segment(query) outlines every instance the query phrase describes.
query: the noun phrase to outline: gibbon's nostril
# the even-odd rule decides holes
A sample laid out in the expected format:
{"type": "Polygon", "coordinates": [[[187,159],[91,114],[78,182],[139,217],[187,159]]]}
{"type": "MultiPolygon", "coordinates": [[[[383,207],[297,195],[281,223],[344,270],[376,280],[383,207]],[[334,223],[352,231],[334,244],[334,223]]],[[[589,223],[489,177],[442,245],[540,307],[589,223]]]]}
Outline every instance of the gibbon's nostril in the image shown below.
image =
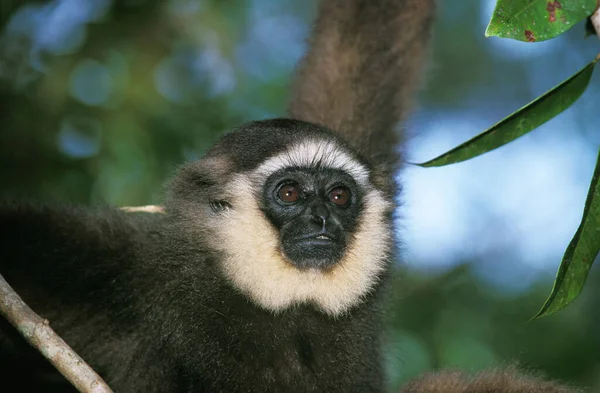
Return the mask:
{"type": "Polygon", "coordinates": [[[326,217],[316,214],[311,214],[311,218],[313,221],[314,222],[320,225],[324,225],[326,222],[326,217]]]}

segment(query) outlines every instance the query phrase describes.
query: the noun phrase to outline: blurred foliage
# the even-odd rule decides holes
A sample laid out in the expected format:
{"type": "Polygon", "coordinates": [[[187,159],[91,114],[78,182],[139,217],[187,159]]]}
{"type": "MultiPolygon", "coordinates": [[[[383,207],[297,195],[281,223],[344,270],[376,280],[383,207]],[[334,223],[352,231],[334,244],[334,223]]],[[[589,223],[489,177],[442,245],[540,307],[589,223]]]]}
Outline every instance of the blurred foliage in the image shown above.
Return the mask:
{"type": "MultiPolygon", "coordinates": [[[[0,7],[0,198],[23,197],[89,203],[101,202],[121,206],[161,202],[162,183],[180,162],[200,156],[222,133],[247,120],[284,115],[290,75],[303,50],[310,19],[314,14],[315,2],[216,0],[56,0],[40,1],[2,0],[0,7]]],[[[599,274],[593,270],[589,278],[591,289],[562,314],[526,324],[542,300],[550,277],[540,277],[540,282],[516,295],[494,290],[480,282],[470,267],[483,261],[473,260],[445,273],[403,272],[395,287],[387,349],[392,386],[427,369],[456,365],[472,371],[514,360],[558,378],[600,389],[600,338],[597,327],[600,322],[599,274]]],[[[499,57],[483,38],[483,27],[463,21],[476,19],[482,2],[470,0],[450,5],[443,2],[435,38],[430,86],[422,95],[422,103],[429,111],[472,108],[497,119],[530,94],[528,63],[499,57]],[[496,99],[491,107],[481,98],[491,90],[496,99]],[[495,76],[510,71],[511,84],[504,83],[495,76]]],[[[569,76],[554,70],[555,81],[569,76]]]]}

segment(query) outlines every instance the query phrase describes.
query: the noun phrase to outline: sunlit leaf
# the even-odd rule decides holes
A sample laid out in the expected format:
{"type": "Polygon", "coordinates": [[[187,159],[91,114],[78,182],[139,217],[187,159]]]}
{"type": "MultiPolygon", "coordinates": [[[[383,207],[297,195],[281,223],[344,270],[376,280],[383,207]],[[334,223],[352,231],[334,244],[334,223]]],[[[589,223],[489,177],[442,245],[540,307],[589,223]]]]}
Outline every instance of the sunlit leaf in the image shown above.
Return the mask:
{"type": "Polygon", "coordinates": [[[587,197],[581,222],[563,257],[550,295],[541,309],[534,318],[551,314],[565,307],[579,295],[583,287],[591,267],[600,250],[600,150],[595,170],[587,197]]]}
{"type": "Polygon", "coordinates": [[[493,14],[485,33],[486,36],[495,36],[529,42],[542,41],[553,38],[563,33],[593,13],[596,7],[596,0],[568,0],[558,1],[536,0],[498,0],[493,14]]]}
{"type": "Polygon", "coordinates": [[[599,58],[597,58],[581,70],[560,84],[527,105],[510,115],[482,133],[441,155],[429,161],[417,165],[428,167],[442,166],[467,160],[497,148],[518,138],[531,131],[561,113],[575,102],[585,90],[592,75],[594,66],[599,58]]]}

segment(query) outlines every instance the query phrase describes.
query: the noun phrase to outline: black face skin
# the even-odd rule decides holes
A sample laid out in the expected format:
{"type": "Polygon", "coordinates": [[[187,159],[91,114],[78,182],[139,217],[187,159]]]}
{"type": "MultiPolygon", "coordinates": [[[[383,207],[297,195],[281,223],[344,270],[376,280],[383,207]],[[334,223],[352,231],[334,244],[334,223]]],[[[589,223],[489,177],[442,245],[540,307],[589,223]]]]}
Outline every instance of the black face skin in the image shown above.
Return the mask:
{"type": "Polygon", "coordinates": [[[279,232],[282,250],[286,258],[297,267],[301,269],[314,268],[326,270],[332,267],[342,258],[356,226],[361,207],[362,197],[359,187],[345,171],[323,168],[286,168],[271,175],[267,180],[263,189],[263,211],[279,232]]]}

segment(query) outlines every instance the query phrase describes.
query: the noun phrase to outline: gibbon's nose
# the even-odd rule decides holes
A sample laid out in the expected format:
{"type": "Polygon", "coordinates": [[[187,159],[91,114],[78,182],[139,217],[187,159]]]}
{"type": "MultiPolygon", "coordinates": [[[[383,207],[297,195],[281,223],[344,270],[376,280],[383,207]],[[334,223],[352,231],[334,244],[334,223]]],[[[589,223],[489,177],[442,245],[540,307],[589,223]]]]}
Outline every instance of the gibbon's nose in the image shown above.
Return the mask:
{"type": "Polygon", "coordinates": [[[311,220],[315,223],[319,225],[323,230],[329,217],[329,212],[325,206],[321,203],[317,203],[311,207],[311,220]]]}

